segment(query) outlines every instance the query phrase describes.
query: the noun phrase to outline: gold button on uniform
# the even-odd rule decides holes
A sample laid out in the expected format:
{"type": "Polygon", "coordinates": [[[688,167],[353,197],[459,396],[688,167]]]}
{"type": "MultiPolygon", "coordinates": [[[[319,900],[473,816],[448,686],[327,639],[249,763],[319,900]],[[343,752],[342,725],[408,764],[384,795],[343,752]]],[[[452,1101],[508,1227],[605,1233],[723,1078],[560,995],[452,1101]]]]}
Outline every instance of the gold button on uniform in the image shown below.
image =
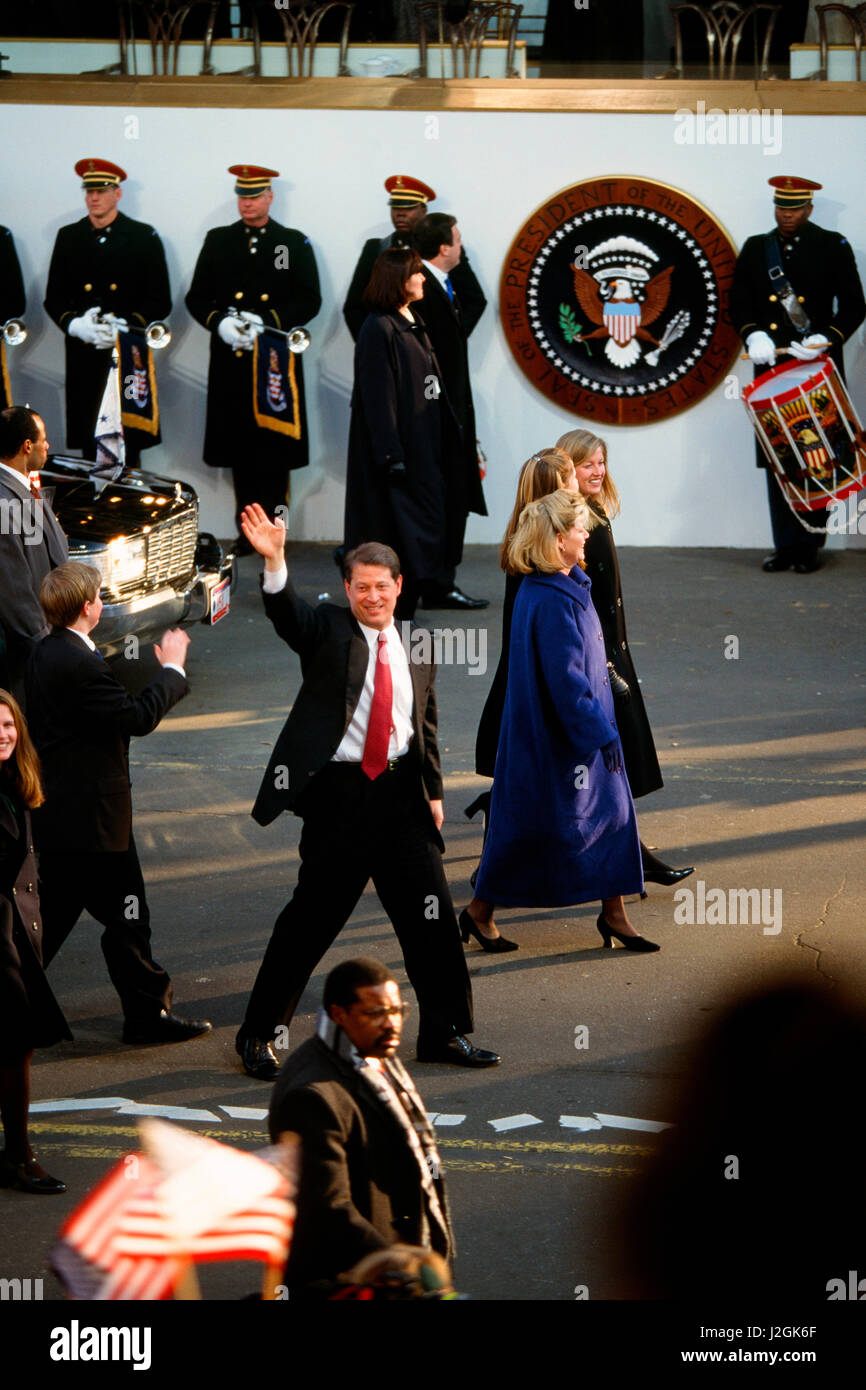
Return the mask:
{"type": "Polygon", "coordinates": [[[236,292],[234,296],[235,300],[240,300],[244,297],[242,292],[238,291],[240,292],[236,292]]]}
{"type": "Polygon", "coordinates": [[[109,286],[109,290],[112,292],[116,292],[118,287],[116,283],[112,283],[109,286]]]}
{"type": "Polygon", "coordinates": [[[769,294],[769,301],[774,303],[777,302],[777,295],[773,294],[769,294]]]}
{"type": "Polygon", "coordinates": [[[269,298],[269,293],[261,293],[260,298],[261,302],[268,302],[269,298]]]}
{"type": "Polygon", "coordinates": [[[778,326],[776,323],[771,323],[769,326],[771,331],[773,331],[777,330],[778,326]]]}
{"type": "Polygon", "coordinates": [[[84,288],[84,292],[88,293],[92,291],[93,287],[91,283],[85,283],[84,288]]]}
{"type": "Polygon", "coordinates": [[[804,296],[798,296],[798,303],[802,304],[806,301],[804,296]]]}

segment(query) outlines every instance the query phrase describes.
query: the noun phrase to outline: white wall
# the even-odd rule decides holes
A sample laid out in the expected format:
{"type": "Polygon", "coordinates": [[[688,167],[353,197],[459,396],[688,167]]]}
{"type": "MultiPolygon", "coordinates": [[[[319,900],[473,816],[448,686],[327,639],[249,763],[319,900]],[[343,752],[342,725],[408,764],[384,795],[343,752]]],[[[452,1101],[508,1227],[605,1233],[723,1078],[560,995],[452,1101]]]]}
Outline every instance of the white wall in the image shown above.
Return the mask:
{"type": "MultiPolygon", "coordinates": [[[[232,493],[228,475],[201,464],[208,337],[182,306],[204,231],[237,217],[226,165],[250,159],[282,170],[272,211],[279,221],[305,230],[315,249],[325,298],[305,361],[311,434],[311,467],[293,476],[293,534],[300,539],[340,537],[353,346],[339,310],[363,239],[389,230],[382,180],[391,172],[413,172],[440,192],[435,209],[457,213],[472,262],[491,303],[470,342],[479,435],[488,455],[487,499],[491,517],[470,520],[469,541],[497,542],[511,508],[515,475],[526,456],[580,421],[539,394],[517,368],[504,341],[495,310],[499,273],[512,238],[533,209],[561,187],[589,178],[632,173],[678,186],[710,209],[736,242],[773,224],[767,178],[784,171],[821,179],[815,222],[847,234],[866,272],[866,184],[855,176],[856,149],[863,149],[866,118],[790,116],[783,119],[781,152],[768,157],[760,146],[686,146],[674,143],[674,115],[639,115],[375,112],[2,106],[4,210],[0,218],[13,229],[28,290],[28,342],[9,354],[16,396],[42,410],[53,442],[62,444],[62,336],[40,308],[56,229],[84,213],[74,161],[91,153],[114,159],[129,171],[121,210],[157,226],[166,249],[174,296],[173,343],[157,360],[166,444],[145,454],[148,468],[192,481],[201,495],[203,524],[223,536],[231,533],[232,493]]],[[[763,546],[770,538],[763,478],[754,467],[752,433],[741,401],[727,399],[721,386],[691,410],[660,423],[607,431],[612,469],[625,503],[616,531],[619,544],[763,546]]],[[[846,349],[849,386],[862,411],[866,403],[866,356],[862,326],[846,349]]],[[[752,379],[749,364],[737,363],[742,382],[752,379]]]]}

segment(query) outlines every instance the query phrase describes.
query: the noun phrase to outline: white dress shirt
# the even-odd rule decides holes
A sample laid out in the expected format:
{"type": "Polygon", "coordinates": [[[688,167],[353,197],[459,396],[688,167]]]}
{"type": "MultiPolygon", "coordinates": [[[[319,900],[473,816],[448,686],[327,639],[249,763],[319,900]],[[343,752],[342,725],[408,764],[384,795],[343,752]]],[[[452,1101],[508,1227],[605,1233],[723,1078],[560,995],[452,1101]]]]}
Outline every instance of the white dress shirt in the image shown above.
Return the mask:
{"type": "MultiPolygon", "coordinates": [[[[403,756],[408,750],[413,734],[412,716],[414,696],[407,654],[403,645],[394,619],[385,630],[392,677],[392,726],[388,752],[389,760],[403,756]]],[[[368,644],[369,658],[363,687],[350,723],[331,761],[362,762],[374,690],[379,630],[358,622],[368,644]]],[[[285,587],[288,579],[288,568],[284,564],[278,572],[264,572],[263,589],[264,593],[278,593],[285,587]]]]}

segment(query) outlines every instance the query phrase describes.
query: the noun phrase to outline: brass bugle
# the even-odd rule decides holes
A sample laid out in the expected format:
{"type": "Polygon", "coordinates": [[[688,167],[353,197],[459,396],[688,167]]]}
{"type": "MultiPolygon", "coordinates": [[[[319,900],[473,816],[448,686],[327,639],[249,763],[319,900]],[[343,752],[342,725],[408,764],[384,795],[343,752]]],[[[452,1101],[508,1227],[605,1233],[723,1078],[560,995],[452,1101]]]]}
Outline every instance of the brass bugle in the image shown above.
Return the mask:
{"type": "Polygon", "coordinates": [[[169,327],[163,321],[154,321],[145,327],[145,340],[148,347],[153,350],[159,350],[168,346],[172,338],[172,333],[169,327]]]}
{"type": "MultiPolygon", "coordinates": [[[[305,351],[310,346],[311,336],[305,328],[297,326],[289,330],[283,330],[264,324],[262,330],[284,338],[287,342],[290,351],[294,354],[299,354],[305,351]]],[[[233,306],[229,311],[232,317],[242,320],[246,329],[249,330],[248,320],[244,319],[244,314],[233,306]]]]}
{"type": "Polygon", "coordinates": [[[22,320],[11,318],[2,325],[2,336],[5,342],[9,346],[17,346],[24,342],[27,336],[28,331],[22,320]]]}

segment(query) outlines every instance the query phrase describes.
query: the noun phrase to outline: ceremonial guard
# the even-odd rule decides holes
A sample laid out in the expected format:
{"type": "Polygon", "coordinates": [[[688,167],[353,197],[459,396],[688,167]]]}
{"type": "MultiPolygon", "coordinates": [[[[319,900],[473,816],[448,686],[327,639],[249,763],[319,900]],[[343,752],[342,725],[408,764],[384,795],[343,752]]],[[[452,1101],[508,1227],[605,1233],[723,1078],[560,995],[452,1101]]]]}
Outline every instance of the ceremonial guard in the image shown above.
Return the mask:
{"type": "Polygon", "coordinates": [[[290,471],[308,464],[308,438],[301,357],[289,349],[287,333],[314,318],[322,304],[313,246],[303,232],[283,226],[270,217],[275,170],[251,165],[234,165],[227,171],[234,175],[240,221],[208,231],[185,302],[192,316],[211,333],[207,412],[203,458],[210,467],[231,467],[236,500],[236,517],[241,553],[250,551],[240,532],[239,514],[251,501],[259,501],[272,519],[278,506],[286,504],[290,471]]]}
{"type": "Polygon", "coordinates": [[[59,230],[51,259],[45,301],[46,311],[65,334],[66,366],[66,447],[91,454],[97,421],[115,344],[119,347],[127,463],[136,463],[141,450],[161,442],[154,373],[144,331],[149,324],[166,320],[172,306],[164,249],[155,228],[127,217],[117,209],[127,172],[107,160],[86,158],[74,165],[85,193],[87,216],[59,230]]]}
{"type": "Polygon", "coordinates": [[[8,228],[0,226],[0,411],[13,404],[7,368],[5,326],[11,321],[21,321],[27,303],[22,276],[12,234],[8,228]]]}
{"type": "MultiPolygon", "coordinates": [[[[386,179],[384,186],[389,195],[389,208],[394,231],[383,238],[373,238],[366,241],[355,269],[343,310],[344,317],[352,337],[356,341],[367,312],[362,297],[377,258],[386,250],[414,245],[413,235],[415,227],[428,212],[428,203],[436,199],[434,190],[421,181],[408,175],[394,175],[386,179]]],[[[451,273],[452,284],[460,299],[464,330],[468,338],[486,307],[486,299],[465,254],[461,249],[461,258],[451,273]]]]}
{"type": "MultiPolygon", "coordinates": [[[[737,260],[731,293],[731,314],[734,325],[743,338],[757,377],[773,366],[782,350],[805,363],[825,354],[831,357],[844,380],[843,345],[866,316],[866,304],[851,245],[843,236],[810,223],[813,194],[823,185],[800,177],[780,176],[768,180],[774,191],[776,229],[747,239],[737,260]]],[[[806,530],[786,502],[770,470],[766,470],[775,551],[763,561],[763,570],[771,572],[793,569],[802,574],[819,568],[818,552],[825,536],[806,530]]],[[[811,511],[810,525],[825,527],[827,509],[811,511]]],[[[759,446],[757,452],[757,466],[767,469],[767,462],[759,446]]]]}

